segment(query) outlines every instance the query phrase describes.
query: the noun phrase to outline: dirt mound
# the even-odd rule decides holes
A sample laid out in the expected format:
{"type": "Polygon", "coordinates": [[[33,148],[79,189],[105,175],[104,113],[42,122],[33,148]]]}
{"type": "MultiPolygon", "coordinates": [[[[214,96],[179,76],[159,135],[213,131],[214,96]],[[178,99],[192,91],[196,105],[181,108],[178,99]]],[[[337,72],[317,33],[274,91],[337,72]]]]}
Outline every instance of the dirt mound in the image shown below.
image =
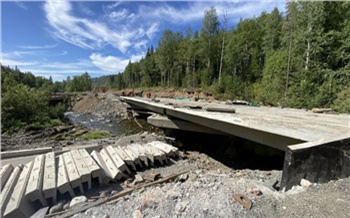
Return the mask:
{"type": "Polygon", "coordinates": [[[78,98],[77,102],[74,104],[73,109],[74,112],[86,113],[101,117],[117,118],[122,120],[127,118],[127,113],[126,104],[120,101],[116,95],[110,91],[105,93],[103,92],[91,92],[82,98],[78,98]]]}

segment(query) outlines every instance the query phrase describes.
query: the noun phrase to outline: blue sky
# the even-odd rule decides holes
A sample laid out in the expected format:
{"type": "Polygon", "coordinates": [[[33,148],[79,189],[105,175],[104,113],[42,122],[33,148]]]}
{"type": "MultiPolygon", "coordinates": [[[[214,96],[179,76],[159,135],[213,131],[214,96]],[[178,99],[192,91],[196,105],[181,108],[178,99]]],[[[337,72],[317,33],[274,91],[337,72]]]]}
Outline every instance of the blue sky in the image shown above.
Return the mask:
{"type": "Polygon", "coordinates": [[[51,77],[56,81],[61,81],[69,76],[80,75],[86,71],[93,77],[105,75],[116,74],[123,71],[129,60],[133,62],[140,60],[150,46],[157,47],[158,41],[165,29],[184,32],[189,27],[193,30],[200,30],[205,11],[212,6],[216,8],[220,21],[222,21],[224,12],[228,13],[229,29],[233,26],[242,18],[247,18],[260,15],[262,11],[271,12],[276,5],[280,11],[284,11],[285,5],[285,0],[259,1],[244,1],[240,0],[222,1],[111,1],[104,2],[100,1],[68,1],[57,0],[53,1],[1,1],[1,63],[6,66],[17,67],[23,72],[30,72],[37,76],[51,77]]]}

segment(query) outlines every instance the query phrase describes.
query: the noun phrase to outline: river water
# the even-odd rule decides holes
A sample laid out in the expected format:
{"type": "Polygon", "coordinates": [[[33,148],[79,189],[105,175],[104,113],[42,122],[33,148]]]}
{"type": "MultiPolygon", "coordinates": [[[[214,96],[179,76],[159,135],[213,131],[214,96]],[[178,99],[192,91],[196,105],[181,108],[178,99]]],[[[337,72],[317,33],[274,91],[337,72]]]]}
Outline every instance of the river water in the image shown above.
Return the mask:
{"type": "Polygon", "coordinates": [[[112,136],[117,136],[133,134],[140,132],[143,130],[135,121],[131,120],[127,120],[121,121],[116,119],[112,119],[103,117],[98,117],[90,114],[86,114],[77,112],[66,112],[65,115],[70,121],[73,124],[79,125],[78,124],[85,126],[86,128],[93,129],[101,131],[105,131],[107,132],[112,136]]]}

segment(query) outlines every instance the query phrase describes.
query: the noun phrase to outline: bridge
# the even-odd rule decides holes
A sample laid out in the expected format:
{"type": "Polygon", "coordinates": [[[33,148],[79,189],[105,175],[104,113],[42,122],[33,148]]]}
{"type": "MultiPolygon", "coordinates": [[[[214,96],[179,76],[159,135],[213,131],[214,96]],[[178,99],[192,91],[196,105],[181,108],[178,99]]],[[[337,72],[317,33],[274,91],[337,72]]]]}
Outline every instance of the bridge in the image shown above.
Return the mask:
{"type": "Polygon", "coordinates": [[[285,160],[281,187],[289,189],[294,185],[298,185],[301,179],[306,179],[312,182],[325,182],[334,179],[342,178],[350,176],[350,114],[322,114],[304,110],[287,108],[264,107],[264,106],[259,107],[243,105],[227,105],[223,102],[200,102],[169,99],[152,99],[132,97],[121,97],[121,99],[127,102],[133,110],[141,112],[147,111],[156,114],[148,118],[148,122],[158,127],[226,134],[237,136],[249,140],[284,151],[285,151],[285,160]]]}

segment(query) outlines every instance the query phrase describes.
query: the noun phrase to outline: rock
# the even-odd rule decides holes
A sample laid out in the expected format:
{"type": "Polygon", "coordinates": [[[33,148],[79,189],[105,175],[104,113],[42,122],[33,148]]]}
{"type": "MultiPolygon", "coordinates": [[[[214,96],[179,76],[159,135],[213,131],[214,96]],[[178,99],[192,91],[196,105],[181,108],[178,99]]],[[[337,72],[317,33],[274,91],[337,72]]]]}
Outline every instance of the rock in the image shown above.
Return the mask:
{"type": "Polygon", "coordinates": [[[183,174],[179,176],[177,180],[181,182],[185,182],[189,177],[190,176],[186,173],[187,174],[183,174]]]}
{"type": "Polygon", "coordinates": [[[71,201],[69,206],[70,208],[74,206],[75,205],[82,203],[87,202],[88,199],[84,196],[76,196],[78,197],[74,197],[71,201]]]}
{"type": "Polygon", "coordinates": [[[301,179],[300,185],[305,188],[307,188],[311,186],[313,184],[311,182],[305,179],[301,179]]]}
{"type": "Polygon", "coordinates": [[[70,209],[69,208],[70,202],[66,202],[68,203],[64,204],[63,209],[64,210],[70,209]]]}
{"type": "Polygon", "coordinates": [[[264,185],[265,186],[269,188],[276,189],[277,183],[278,185],[278,180],[273,178],[268,180],[267,180],[263,183],[264,185]]]}
{"type": "Polygon", "coordinates": [[[109,213],[108,215],[107,213],[103,215],[102,218],[110,218],[109,213]]]}
{"type": "Polygon", "coordinates": [[[143,214],[142,213],[140,210],[135,210],[133,213],[133,218],[141,218],[143,214]]]}
{"type": "Polygon", "coordinates": [[[252,194],[256,196],[258,196],[262,195],[262,193],[259,189],[255,188],[248,188],[246,191],[247,193],[252,194]]]}
{"type": "Polygon", "coordinates": [[[185,211],[189,202],[185,201],[181,202],[178,202],[175,207],[175,212],[178,214],[185,211]]]}
{"type": "Polygon", "coordinates": [[[63,210],[64,208],[64,206],[66,202],[66,200],[62,200],[60,201],[50,208],[49,213],[50,214],[58,212],[63,210]]]}
{"type": "Polygon", "coordinates": [[[110,192],[108,191],[102,191],[99,196],[102,197],[107,197],[108,196],[110,192]]]}

